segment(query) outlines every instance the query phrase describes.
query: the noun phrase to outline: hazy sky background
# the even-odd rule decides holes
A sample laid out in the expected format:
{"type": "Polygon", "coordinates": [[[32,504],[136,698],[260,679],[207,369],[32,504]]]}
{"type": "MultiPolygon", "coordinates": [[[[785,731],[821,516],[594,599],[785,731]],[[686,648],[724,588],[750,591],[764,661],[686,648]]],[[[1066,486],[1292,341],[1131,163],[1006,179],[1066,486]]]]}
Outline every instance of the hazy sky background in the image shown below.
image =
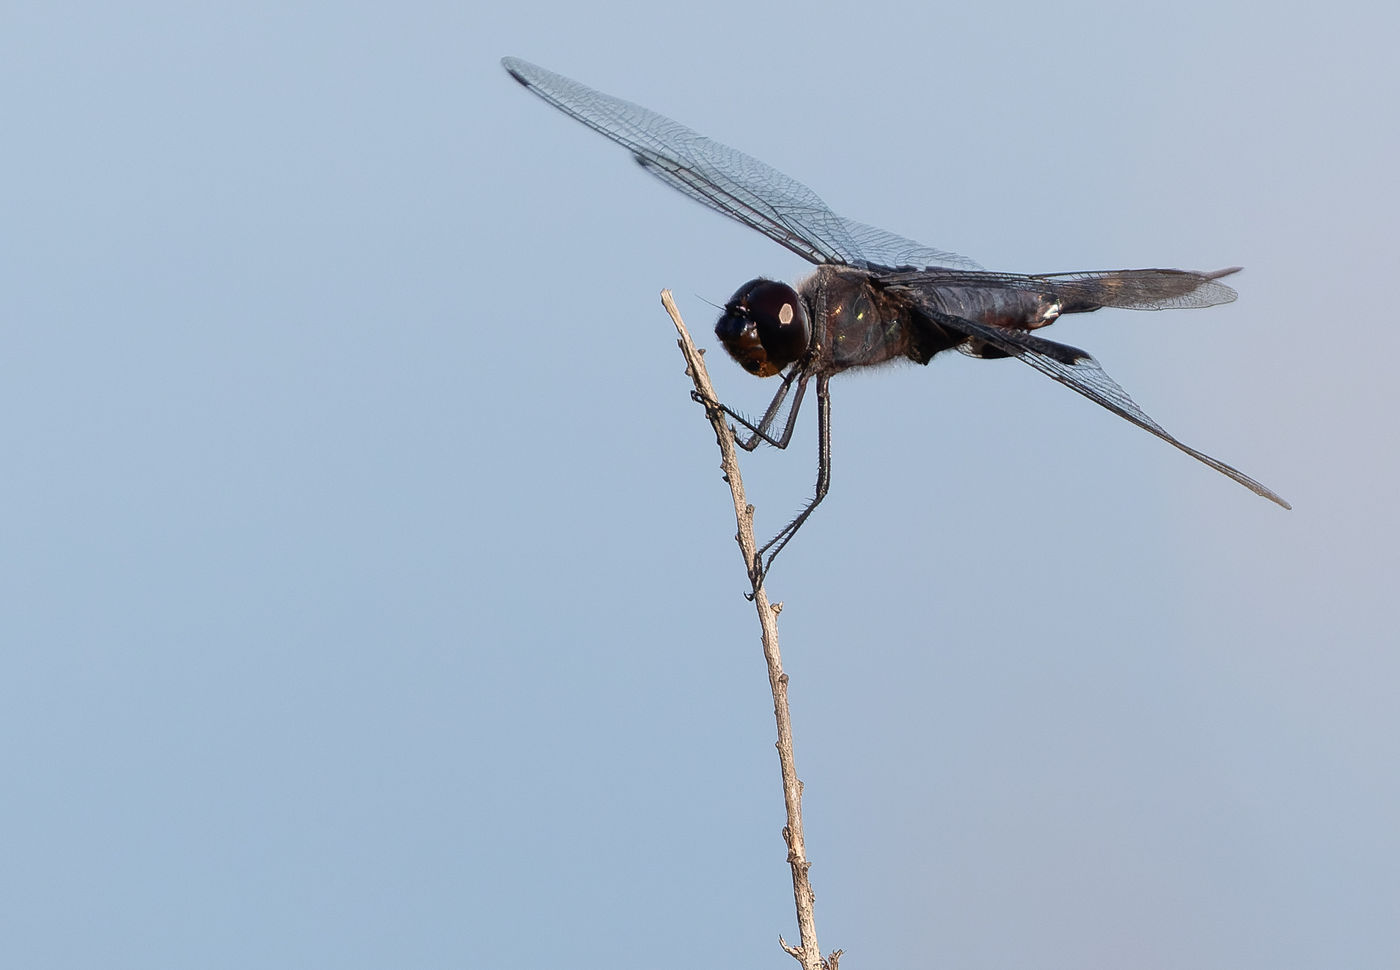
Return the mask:
{"type": "MultiPolygon", "coordinates": [[[[1397,20],[1392,4],[682,4],[10,3],[0,13],[0,747],[0,933],[7,965],[26,968],[781,967],[777,934],[795,939],[770,701],[717,455],[657,296],[670,286],[702,344],[715,348],[712,308],[749,277],[803,274],[798,258],[647,179],[620,150],[531,97],[497,63],[512,53],[668,114],[810,183],[838,212],[1011,271],[1243,265],[1238,303],[1209,310],[1068,317],[1048,335],[1085,348],[1169,431],[1259,478],[1295,504],[1289,514],[1019,364],[958,357],[835,382],[833,492],[770,576],[790,677],[821,943],[858,968],[1392,968],[1400,964],[1400,651],[1397,480],[1397,20]]],[[[747,456],[743,470],[765,534],[802,504],[815,472],[811,415],[790,450],[747,456]]],[[[713,352],[710,368],[728,402],[756,410],[771,391],[713,352]]]]}

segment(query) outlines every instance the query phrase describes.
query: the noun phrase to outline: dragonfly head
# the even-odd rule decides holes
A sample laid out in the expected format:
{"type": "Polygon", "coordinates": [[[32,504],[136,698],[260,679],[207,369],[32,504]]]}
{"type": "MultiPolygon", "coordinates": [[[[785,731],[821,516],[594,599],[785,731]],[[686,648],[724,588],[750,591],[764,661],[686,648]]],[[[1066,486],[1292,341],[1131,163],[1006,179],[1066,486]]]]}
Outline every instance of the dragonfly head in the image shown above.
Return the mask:
{"type": "Polygon", "coordinates": [[[773,376],[807,351],[811,330],[806,307],[794,289],[786,284],[759,278],[744,284],[725,305],[724,313],[716,325],[715,333],[726,350],[742,367],[759,377],[773,376]]]}

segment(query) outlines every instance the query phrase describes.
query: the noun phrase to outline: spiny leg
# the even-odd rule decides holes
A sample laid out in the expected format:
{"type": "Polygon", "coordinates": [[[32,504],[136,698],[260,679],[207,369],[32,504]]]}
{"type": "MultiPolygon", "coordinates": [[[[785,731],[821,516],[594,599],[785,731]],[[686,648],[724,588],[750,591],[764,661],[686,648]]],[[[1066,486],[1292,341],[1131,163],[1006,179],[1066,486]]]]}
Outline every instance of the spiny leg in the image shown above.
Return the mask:
{"type": "MultiPolygon", "coordinates": [[[[776,535],[757,551],[752,568],[755,583],[759,582],[769,570],[778,555],[827,494],[830,482],[830,423],[829,378],[820,375],[817,379],[818,418],[818,472],[814,496],[798,515],[776,535]],[[763,557],[767,554],[766,563],[763,557]]],[[[785,445],[793,427],[790,421],[783,441],[785,445]]],[[[803,384],[799,383],[799,393],[800,397],[803,384]]]]}
{"type": "Polygon", "coordinates": [[[760,443],[766,443],[785,450],[791,439],[809,375],[797,369],[793,369],[784,377],[783,382],[774,396],[760,421],[756,424],[725,405],[720,405],[726,413],[752,434],[746,439],[739,439],[736,435],[736,444],[747,451],[754,451],[760,443]],[[797,389],[789,410],[782,435],[775,439],[769,434],[769,430],[781,411],[794,379],[797,379],[797,389]]]}

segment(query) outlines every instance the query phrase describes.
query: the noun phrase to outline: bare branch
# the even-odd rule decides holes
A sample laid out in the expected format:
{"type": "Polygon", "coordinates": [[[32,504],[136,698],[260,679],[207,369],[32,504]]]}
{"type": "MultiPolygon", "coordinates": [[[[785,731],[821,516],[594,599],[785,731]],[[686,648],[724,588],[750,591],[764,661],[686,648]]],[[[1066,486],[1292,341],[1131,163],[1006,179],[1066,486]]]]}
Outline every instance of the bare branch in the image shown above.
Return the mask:
{"type": "Polygon", "coordinates": [[[693,378],[696,399],[704,405],[722,455],[721,467],[732,494],[738,529],[737,539],[752,586],[752,597],[762,630],[762,641],[772,693],[777,727],[777,741],[788,821],[782,833],[788,849],[801,945],[795,948],[779,938],[782,948],[800,962],[804,970],[836,970],[842,950],[836,951],[823,961],[817,939],[814,917],[814,896],[808,876],[810,865],[806,858],[801,815],[802,786],[796,772],[788,697],[788,678],[781,665],[776,619],[782,604],[770,605],[759,569],[753,530],[753,507],[746,501],[732,432],[708,376],[701,353],[695,346],[668,289],[661,291],[662,302],[678,331],[679,345],[687,363],[687,374],[693,378]]]}

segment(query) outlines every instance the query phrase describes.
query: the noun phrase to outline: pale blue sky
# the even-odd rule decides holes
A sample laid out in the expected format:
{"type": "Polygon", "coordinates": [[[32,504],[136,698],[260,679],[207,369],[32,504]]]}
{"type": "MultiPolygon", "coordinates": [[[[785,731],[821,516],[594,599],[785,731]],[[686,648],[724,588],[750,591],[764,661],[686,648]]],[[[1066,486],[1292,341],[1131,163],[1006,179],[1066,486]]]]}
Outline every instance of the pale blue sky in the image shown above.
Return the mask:
{"type": "MultiPolygon", "coordinates": [[[[795,937],[768,689],[715,451],[656,295],[670,286],[701,342],[714,348],[712,308],[750,276],[797,277],[802,261],[649,180],[618,149],[530,97],[497,64],[512,53],[666,113],[806,181],[841,213],[1014,272],[1242,264],[1238,303],[1204,311],[1071,317],[1049,335],[1088,349],[1168,430],[1269,484],[1296,506],[1288,514],[1016,363],[954,359],[835,381],[833,493],[772,574],[790,674],[822,946],[847,949],[844,967],[1385,969],[1400,964],[1400,765],[1396,414],[1397,96],[1391,6],[1212,4],[777,5],[720,1],[706,5],[300,4],[8,4],[0,14],[0,449],[0,939],[14,967],[784,967],[775,936],[795,937]]],[[[813,429],[805,422],[792,449],[747,456],[743,470],[765,532],[801,505],[813,477],[813,429]]],[[[716,386],[738,408],[759,408],[770,391],[713,353],[716,386]]]]}

